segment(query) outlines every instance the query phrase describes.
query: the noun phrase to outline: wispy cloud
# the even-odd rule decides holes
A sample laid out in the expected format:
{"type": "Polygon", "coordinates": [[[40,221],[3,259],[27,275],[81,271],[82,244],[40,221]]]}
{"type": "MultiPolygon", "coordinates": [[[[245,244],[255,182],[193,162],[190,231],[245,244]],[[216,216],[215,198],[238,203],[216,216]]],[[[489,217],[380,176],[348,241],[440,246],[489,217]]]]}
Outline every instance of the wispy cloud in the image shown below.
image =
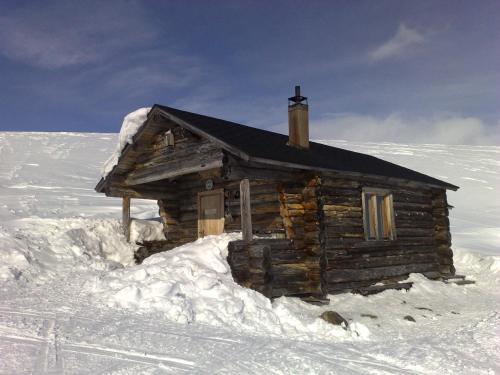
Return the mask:
{"type": "Polygon", "coordinates": [[[116,0],[112,2],[93,0],[82,2],[71,2],[63,0],[49,0],[42,5],[37,2],[13,10],[0,6],[0,57],[30,66],[25,70],[36,72],[33,79],[22,84],[25,90],[47,103],[64,103],[91,111],[102,106],[103,99],[107,101],[107,108],[133,102],[160,101],[173,95],[181,95],[185,89],[194,85],[204,76],[205,63],[195,55],[178,46],[178,41],[170,37],[150,18],[151,12],[141,2],[116,0]]]}
{"type": "Polygon", "coordinates": [[[316,139],[341,139],[355,141],[361,141],[411,143],[465,144],[484,145],[493,145],[500,144],[500,122],[496,124],[487,124],[479,118],[449,114],[444,116],[409,118],[396,113],[383,118],[351,114],[345,114],[338,116],[331,116],[312,122],[310,126],[312,137],[316,139]]]}
{"type": "Polygon", "coordinates": [[[203,76],[202,67],[202,62],[194,56],[188,56],[177,53],[173,50],[167,51],[154,50],[138,53],[132,57],[128,58],[126,62],[122,63],[111,63],[99,72],[101,76],[94,77],[101,80],[103,89],[113,92],[130,92],[137,96],[141,95],[145,92],[157,89],[177,89],[189,86],[197,81],[203,76]]]}
{"type": "MultiPolygon", "coordinates": [[[[476,117],[467,117],[456,114],[440,115],[424,117],[411,117],[396,113],[391,114],[385,117],[380,117],[348,113],[326,115],[318,120],[310,121],[310,135],[312,139],[326,140],[330,139],[366,142],[386,142],[420,144],[444,144],[493,145],[500,145],[500,122],[488,124],[476,117]]],[[[282,123],[268,129],[286,134],[287,130],[287,123],[282,123]]]]}
{"type": "Polygon", "coordinates": [[[395,35],[381,45],[370,52],[369,56],[371,60],[378,61],[399,56],[408,51],[413,46],[423,44],[426,40],[425,36],[417,31],[408,27],[403,23],[401,23],[395,35]]]}
{"type": "MultiPolygon", "coordinates": [[[[43,97],[45,102],[76,105],[89,111],[101,111],[102,103],[106,102],[105,108],[120,106],[126,103],[145,103],[162,102],[167,98],[173,97],[198,84],[204,78],[203,64],[198,58],[184,55],[170,51],[163,51],[158,50],[139,51],[125,59],[114,59],[75,70],[65,75],[66,79],[45,80],[43,86],[36,82],[30,87],[30,92],[39,97],[43,97]]],[[[51,72],[51,76],[60,74],[56,71],[51,72]]]]}
{"type": "Polygon", "coordinates": [[[6,11],[0,18],[0,54],[12,60],[39,67],[53,69],[84,64],[101,61],[106,57],[114,54],[119,50],[138,44],[143,43],[151,38],[152,32],[147,26],[147,22],[143,22],[140,7],[127,2],[129,6],[123,7],[103,2],[62,2],[56,1],[42,4],[37,2],[27,8],[12,12],[6,11]]]}

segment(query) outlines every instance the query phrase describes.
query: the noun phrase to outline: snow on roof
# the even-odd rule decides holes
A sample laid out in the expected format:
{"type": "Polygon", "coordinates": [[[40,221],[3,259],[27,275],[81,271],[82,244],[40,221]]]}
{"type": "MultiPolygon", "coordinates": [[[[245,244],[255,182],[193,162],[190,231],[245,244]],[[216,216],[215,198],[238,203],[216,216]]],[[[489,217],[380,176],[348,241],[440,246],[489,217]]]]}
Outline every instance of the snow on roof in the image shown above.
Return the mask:
{"type": "Polygon", "coordinates": [[[101,169],[101,174],[104,179],[117,164],[123,150],[127,144],[132,144],[134,136],[146,120],[148,114],[151,109],[150,107],[146,107],[135,110],[124,117],[119,136],[119,142],[114,152],[108,160],[103,165],[101,169]]]}

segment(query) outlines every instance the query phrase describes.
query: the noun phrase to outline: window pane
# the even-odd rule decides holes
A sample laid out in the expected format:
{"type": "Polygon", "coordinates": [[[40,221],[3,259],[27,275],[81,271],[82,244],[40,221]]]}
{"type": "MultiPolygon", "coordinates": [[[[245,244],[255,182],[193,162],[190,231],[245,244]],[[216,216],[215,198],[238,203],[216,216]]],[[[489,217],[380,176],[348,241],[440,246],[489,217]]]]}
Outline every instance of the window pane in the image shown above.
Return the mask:
{"type": "Polygon", "coordinates": [[[370,232],[370,238],[377,238],[377,224],[376,226],[377,220],[377,196],[373,194],[370,196],[369,203],[370,201],[369,208],[369,218],[370,228],[369,226],[370,232]]]}
{"type": "Polygon", "coordinates": [[[388,195],[383,198],[382,206],[383,220],[384,225],[383,226],[383,234],[384,238],[390,238],[391,236],[393,222],[392,224],[392,209],[390,196],[388,195]]]}
{"type": "Polygon", "coordinates": [[[383,197],[377,194],[376,199],[376,213],[377,217],[376,222],[377,238],[379,239],[383,238],[383,217],[382,213],[383,197]]]}
{"type": "Polygon", "coordinates": [[[370,228],[369,201],[370,203],[369,198],[370,198],[369,194],[365,194],[363,195],[364,201],[364,205],[363,209],[364,215],[364,222],[365,232],[368,238],[371,238],[370,228]]]}
{"type": "Polygon", "coordinates": [[[368,192],[364,192],[363,195],[364,201],[364,205],[363,209],[364,213],[364,222],[367,239],[373,240],[392,239],[394,238],[394,228],[393,215],[392,198],[391,194],[375,192],[372,193],[368,192]]]}

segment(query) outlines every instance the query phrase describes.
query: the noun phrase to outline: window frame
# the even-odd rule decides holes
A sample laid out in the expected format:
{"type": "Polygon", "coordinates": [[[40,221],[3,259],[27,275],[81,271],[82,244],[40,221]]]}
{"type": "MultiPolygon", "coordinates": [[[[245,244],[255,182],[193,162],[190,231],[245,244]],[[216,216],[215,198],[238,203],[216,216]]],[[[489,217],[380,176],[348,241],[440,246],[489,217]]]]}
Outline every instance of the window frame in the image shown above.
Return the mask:
{"type": "Polygon", "coordinates": [[[167,148],[170,147],[172,147],[172,149],[175,145],[175,137],[173,132],[172,129],[170,129],[164,133],[164,141],[167,148]]]}
{"type": "MultiPolygon", "coordinates": [[[[396,239],[395,215],[393,201],[393,195],[391,191],[387,189],[373,188],[367,187],[362,189],[362,201],[363,223],[365,238],[366,241],[392,241],[396,239]],[[375,215],[373,215],[375,222],[371,222],[370,208],[367,209],[367,197],[369,196],[382,197],[382,202],[383,208],[379,211],[377,208],[375,215]],[[379,212],[380,212],[380,217],[384,216],[389,219],[388,232],[388,236],[384,238],[384,228],[380,229],[379,216],[379,212]],[[371,236],[371,228],[373,224],[375,226],[375,237],[371,236]],[[390,211],[384,215],[384,209],[390,211]]],[[[379,207],[378,203],[376,207],[378,207],[379,207]]]]}

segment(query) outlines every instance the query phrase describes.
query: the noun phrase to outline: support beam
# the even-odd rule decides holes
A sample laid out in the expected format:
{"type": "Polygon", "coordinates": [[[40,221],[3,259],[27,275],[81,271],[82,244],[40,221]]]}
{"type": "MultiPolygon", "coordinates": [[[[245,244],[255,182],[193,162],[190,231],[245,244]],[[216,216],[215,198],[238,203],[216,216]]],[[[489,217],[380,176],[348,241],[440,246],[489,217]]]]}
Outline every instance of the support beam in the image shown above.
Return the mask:
{"type": "Polygon", "coordinates": [[[131,198],[127,196],[124,196],[122,202],[122,226],[124,234],[128,242],[129,241],[130,241],[130,205],[131,198]]]}
{"type": "Polygon", "coordinates": [[[252,224],[251,217],[250,194],[250,184],[248,179],[243,179],[240,183],[240,199],[241,219],[242,239],[247,242],[252,241],[252,224]]]}

